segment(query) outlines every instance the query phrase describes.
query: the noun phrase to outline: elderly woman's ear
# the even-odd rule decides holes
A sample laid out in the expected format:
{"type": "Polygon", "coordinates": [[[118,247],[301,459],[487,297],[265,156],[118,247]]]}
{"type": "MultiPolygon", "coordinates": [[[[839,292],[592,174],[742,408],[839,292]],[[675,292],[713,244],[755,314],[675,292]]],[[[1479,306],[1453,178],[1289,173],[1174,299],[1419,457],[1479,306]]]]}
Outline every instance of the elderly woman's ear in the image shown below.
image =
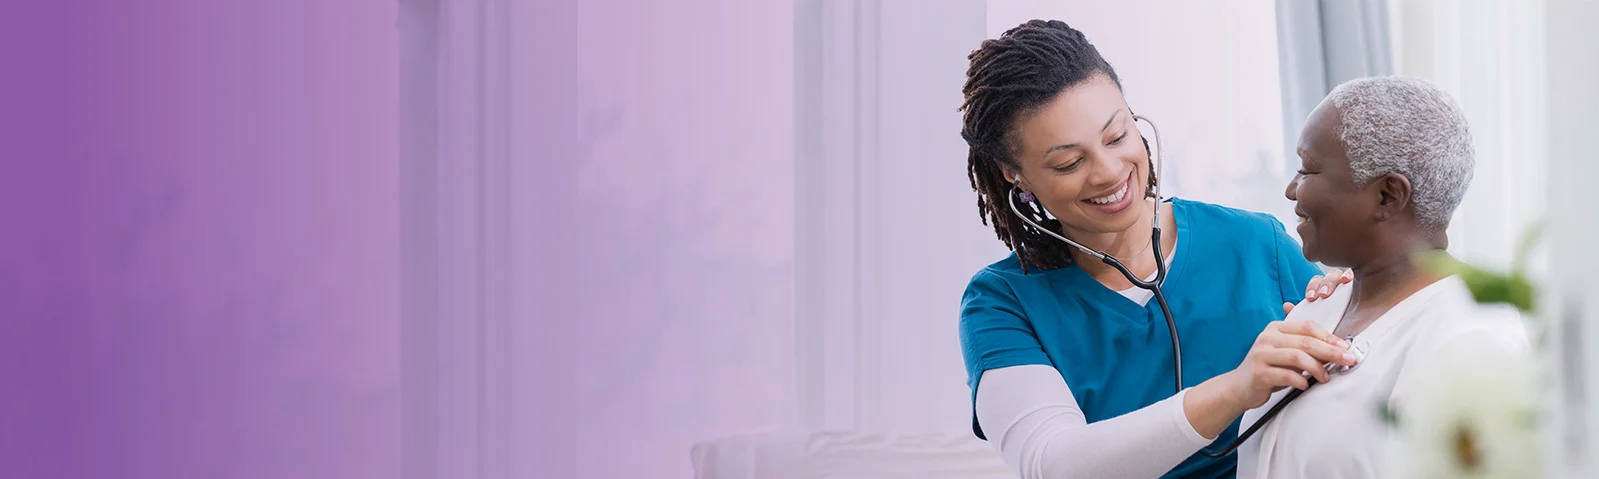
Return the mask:
{"type": "MultiPolygon", "coordinates": [[[[1380,196],[1376,213],[1378,221],[1386,221],[1391,219],[1405,216],[1407,211],[1412,207],[1411,200],[1412,186],[1408,178],[1396,172],[1390,172],[1377,179],[1377,192],[1380,196]]],[[[1414,215],[1414,211],[1410,211],[1410,215],[1414,215]]]]}

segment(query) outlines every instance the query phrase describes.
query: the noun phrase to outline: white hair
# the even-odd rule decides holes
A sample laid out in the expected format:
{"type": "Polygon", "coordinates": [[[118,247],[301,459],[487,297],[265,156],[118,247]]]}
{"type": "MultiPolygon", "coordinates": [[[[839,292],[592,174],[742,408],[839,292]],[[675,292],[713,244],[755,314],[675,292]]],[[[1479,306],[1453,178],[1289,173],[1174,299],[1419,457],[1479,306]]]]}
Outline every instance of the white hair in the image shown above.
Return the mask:
{"type": "Polygon", "coordinates": [[[1461,203],[1473,175],[1474,165],[1474,149],[1465,116],[1448,93],[1421,79],[1398,76],[1380,76],[1351,80],[1336,87],[1325,99],[1340,113],[1337,133],[1346,150],[1355,183],[1362,186],[1382,175],[1398,172],[1410,181],[1412,189],[1411,198],[1423,226],[1440,229],[1446,228],[1455,209],[1461,203]]]}

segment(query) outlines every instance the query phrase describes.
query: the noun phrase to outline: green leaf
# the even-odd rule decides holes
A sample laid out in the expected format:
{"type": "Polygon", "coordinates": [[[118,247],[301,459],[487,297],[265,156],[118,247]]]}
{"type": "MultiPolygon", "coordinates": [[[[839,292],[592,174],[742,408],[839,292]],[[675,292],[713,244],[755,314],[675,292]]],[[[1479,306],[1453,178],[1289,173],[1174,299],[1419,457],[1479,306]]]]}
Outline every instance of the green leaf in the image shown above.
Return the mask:
{"type": "Polygon", "coordinates": [[[1435,252],[1423,258],[1423,264],[1432,269],[1436,273],[1442,275],[1458,275],[1465,283],[1477,302],[1487,304],[1498,303],[1511,305],[1524,312],[1530,313],[1534,311],[1536,294],[1533,286],[1519,270],[1508,275],[1493,272],[1462,262],[1443,252],[1435,252]]]}

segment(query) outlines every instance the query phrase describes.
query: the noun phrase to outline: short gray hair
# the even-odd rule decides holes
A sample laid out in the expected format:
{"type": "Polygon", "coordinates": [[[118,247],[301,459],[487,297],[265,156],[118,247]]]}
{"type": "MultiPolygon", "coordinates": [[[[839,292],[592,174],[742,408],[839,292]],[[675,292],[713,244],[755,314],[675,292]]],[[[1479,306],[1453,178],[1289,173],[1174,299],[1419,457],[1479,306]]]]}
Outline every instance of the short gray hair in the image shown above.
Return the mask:
{"type": "Polygon", "coordinates": [[[1443,229],[1462,200],[1472,178],[1475,162],[1471,136],[1465,116],[1451,96],[1440,88],[1421,79],[1398,76],[1380,76],[1352,80],[1338,86],[1324,99],[1337,109],[1340,115],[1337,133],[1346,150],[1355,183],[1363,186],[1383,174],[1398,173],[1406,177],[1412,185],[1412,199],[1423,227],[1443,229]]]}

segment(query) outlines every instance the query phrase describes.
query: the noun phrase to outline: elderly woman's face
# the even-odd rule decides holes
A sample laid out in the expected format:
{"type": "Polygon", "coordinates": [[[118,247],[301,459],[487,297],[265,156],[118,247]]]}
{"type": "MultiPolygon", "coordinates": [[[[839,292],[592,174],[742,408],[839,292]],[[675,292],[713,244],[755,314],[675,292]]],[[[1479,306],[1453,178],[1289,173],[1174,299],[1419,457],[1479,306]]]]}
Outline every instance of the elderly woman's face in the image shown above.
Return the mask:
{"type": "MultiPolygon", "coordinates": [[[[1147,190],[1148,155],[1122,93],[1111,79],[1104,75],[1096,76],[1063,92],[1052,101],[1017,123],[1015,159],[1022,178],[1022,189],[1033,193],[1049,212],[1062,222],[1066,234],[1120,232],[1130,228],[1148,209],[1131,207],[1141,203],[1147,190]]],[[[1006,171],[1007,176],[1014,176],[1017,171],[1006,171]]]]}
{"type": "Polygon", "coordinates": [[[1303,241],[1303,253],[1307,259],[1336,267],[1349,267],[1364,264],[1372,248],[1366,247],[1373,234],[1373,213],[1380,199],[1380,194],[1354,184],[1349,160],[1344,147],[1337,134],[1338,112],[1332,105],[1324,103],[1311,114],[1302,133],[1298,147],[1301,168],[1286,189],[1285,196],[1296,203],[1295,211],[1299,218],[1298,232],[1303,241]]]}

